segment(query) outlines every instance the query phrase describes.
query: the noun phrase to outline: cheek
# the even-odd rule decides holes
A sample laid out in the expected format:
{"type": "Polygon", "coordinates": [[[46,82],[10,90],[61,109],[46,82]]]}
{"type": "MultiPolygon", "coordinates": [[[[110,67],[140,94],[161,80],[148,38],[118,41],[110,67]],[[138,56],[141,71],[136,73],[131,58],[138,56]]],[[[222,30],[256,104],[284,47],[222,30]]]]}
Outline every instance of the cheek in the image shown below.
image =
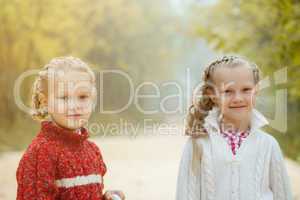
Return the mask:
{"type": "Polygon", "coordinates": [[[257,95],[253,94],[252,95],[248,97],[247,101],[248,101],[250,105],[254,106],[256,103],[256,96],[257,95]]]}
{"type": "Polygon", "coordinates": [[[67,106],[68,106],[65,102],[65,101],[57,99],[54,100],[50,101],[49,102],[48,109],[49,113],[53,113],[62,114],[66,112],[68,108],[67,106]]]}
{"type": "Polygon", "coordinates": [[[86,113],[92,112],[93,108],[93,102],[91,101],[84,101],[82,102],[81,102],[77,105],[79,105],[78,108],[82,111],[86,113]]]}
{"type": "Polygon", "coordinates": [[[230,97],[226,97],[222,98],[218,98],[217,101],[217,105],[220,107],[227,108],[225,107],[229,106],[231,99],[230,97]]]}

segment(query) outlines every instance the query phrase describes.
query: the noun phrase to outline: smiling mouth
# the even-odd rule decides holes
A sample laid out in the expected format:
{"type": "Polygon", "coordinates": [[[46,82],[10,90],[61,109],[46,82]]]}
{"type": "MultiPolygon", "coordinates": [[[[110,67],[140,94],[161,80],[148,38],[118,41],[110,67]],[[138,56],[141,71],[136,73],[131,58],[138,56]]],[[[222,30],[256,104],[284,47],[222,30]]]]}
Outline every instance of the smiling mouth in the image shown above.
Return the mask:
{"type": "Polygon", "coordinates": [[[228,107],[233,109],[242,108],[246,108],[246,106],[238,106],[234,107],[228,107]]]}
{"type": "Polygon", "coordinates": [[[74,114],[70,115],[66,115],[69,117],[81,117],[83,115],[79,114],[74,114]]]}

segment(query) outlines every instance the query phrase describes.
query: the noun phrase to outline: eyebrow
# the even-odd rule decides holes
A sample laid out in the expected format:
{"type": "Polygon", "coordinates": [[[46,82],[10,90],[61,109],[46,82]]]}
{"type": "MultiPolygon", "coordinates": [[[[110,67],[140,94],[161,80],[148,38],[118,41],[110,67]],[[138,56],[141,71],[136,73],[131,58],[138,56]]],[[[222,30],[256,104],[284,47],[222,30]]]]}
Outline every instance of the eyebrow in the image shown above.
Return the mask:
{"type": "MultiPolygon", "coordinates": [[[[228,89],[229,89],[235,86],[235,84],[230,84],[226,83],[228,84],[224,84],[224,87],[220,87],[220,89],[225,89],[223,90],[228,89]]],[[[253,83],[246,83],[239,86],[243,87],[241,88],[246,87],[255,87],[255,84],[253,83]]]]}

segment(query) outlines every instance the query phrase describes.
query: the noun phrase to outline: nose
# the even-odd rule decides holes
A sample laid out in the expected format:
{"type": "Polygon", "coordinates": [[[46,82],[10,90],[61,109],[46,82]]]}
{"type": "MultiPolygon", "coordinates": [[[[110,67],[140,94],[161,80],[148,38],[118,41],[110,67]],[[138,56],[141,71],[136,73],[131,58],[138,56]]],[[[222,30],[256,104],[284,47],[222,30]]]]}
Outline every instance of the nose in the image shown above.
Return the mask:
{"type": "Polygon", "coordinates": [[[235,93],[232,100],[234,103],[238,103],[242,101],[243,101],[243,97],[242,94],[238,91],[236,92],[235,93]]]}

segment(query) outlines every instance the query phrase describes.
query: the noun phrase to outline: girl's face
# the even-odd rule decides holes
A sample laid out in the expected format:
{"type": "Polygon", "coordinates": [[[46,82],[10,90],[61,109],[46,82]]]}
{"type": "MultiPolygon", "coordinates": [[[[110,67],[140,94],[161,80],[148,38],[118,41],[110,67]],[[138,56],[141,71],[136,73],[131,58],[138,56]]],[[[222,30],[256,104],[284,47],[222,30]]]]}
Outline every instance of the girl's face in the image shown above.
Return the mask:
{"type": "Polygon", "coordinates": [[[48,111],[51,117],[55,122],[63,127],[70,129],[76,129],[86,124],[92,112],[95,99],[96,95],[95,88],[91,81],[91,78],[87,72],[74,71],[64,72],[60,73],[55,73],[54,77],[50,78],[48,87],[49,93],[48,102],[48,111]]]}
{"type": "Polygon", "coordinates": [[[235,67],[221,67],[217,68],[213,74],[213,81],[216,93],[213,100],[221,110],[222,116],[223,114],[223,119],[227,119],[227,121],[238,122],[242,120],[249,119],[252,110],[255,105],[255,100],[257,89],[254,79],[252,70],[248,67],[242,66],[235,67]]]}

